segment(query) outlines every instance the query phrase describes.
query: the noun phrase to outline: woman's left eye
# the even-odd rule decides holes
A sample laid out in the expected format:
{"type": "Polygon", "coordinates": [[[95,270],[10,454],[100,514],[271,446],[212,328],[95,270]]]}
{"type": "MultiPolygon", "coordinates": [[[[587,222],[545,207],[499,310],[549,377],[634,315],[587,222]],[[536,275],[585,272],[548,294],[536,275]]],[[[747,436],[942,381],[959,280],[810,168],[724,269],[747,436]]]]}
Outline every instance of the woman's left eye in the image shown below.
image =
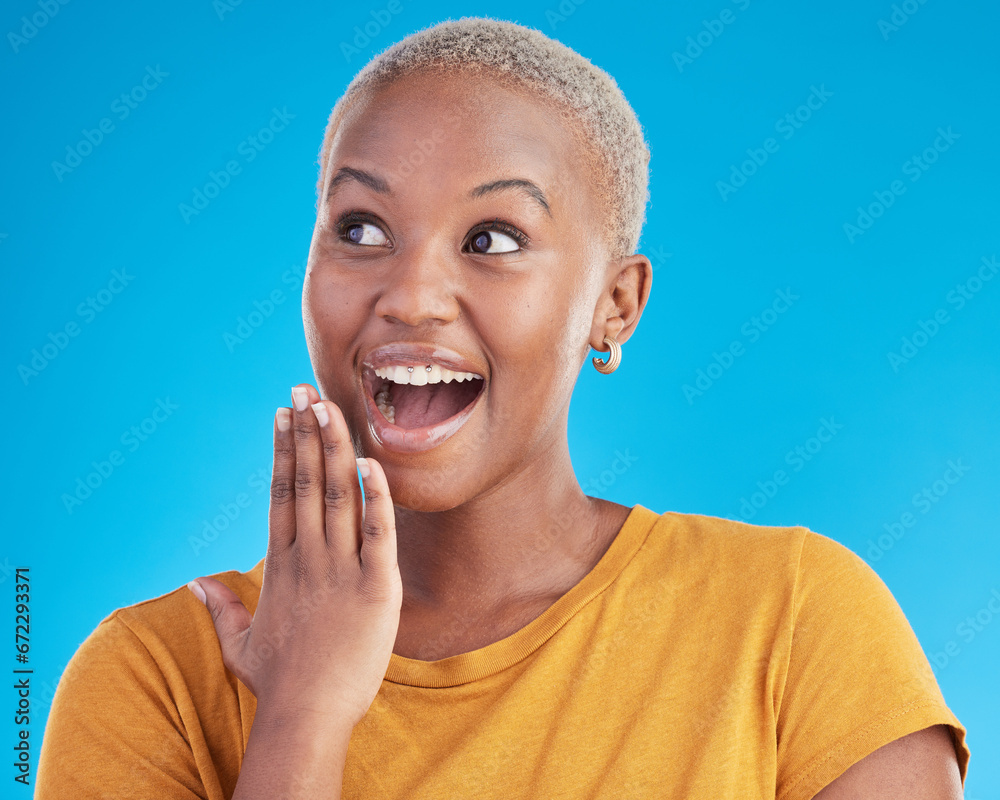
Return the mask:
{"type": "Polygon", "coordinates": [[[512,252],[520,249],[519,243],[513,236],[494,230],[484,230],[475,234],[469,243],[474,253],[495,253],[512,252]]]}
{"type": "Polygon", "coordinates": [[[475,229],[469,242],[469,246],[472,252],[482,254],[498,254],[518,252],[530,246],[530,238],[519,229],[498,217],[493,219],[484,219],[475,229]]]}

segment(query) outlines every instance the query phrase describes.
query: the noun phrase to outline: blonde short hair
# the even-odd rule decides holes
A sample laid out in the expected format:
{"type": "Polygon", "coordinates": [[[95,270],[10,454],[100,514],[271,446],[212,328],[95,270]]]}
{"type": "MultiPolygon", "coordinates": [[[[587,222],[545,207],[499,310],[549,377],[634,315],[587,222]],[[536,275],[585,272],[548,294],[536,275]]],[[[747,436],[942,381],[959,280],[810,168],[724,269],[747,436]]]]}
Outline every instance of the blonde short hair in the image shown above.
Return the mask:
{"type": "Polygon", "coordinates": [[[327,156],[340,121],[349,105],[365,91],[375,89],[409,73],[424,69],[465,69],[480,71],[495,79],[532,90],[554,101],[565,119],[570,122],[596,167],[597,190],[603,199],[604,235],[610,256],[617,259],[636,252],[644,221],[648,197],[648,164],[650,155],[638,117],[613,78],[580,54],[539,31],[509,21],[480,17],[465,17],[456,21],[447,20],[413,33],[377,54],[359,71],[331,111],[319,155],[318,201],[324,187],[327,156]]]}

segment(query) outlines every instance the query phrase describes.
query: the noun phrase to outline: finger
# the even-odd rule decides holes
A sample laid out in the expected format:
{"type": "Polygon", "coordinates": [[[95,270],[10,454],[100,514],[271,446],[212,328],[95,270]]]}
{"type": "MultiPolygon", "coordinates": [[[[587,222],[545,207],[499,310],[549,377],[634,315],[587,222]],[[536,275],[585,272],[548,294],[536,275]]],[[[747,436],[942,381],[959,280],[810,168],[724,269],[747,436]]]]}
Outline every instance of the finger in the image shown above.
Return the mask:
{"type": "Polygon", "coordinates": [[[295,458],[294,477],[296,541],[305,545],[324,541],[324,482],[325,474],[319,428],[315,415],[310,406],[310,393],[306,385],[302,384],[292,388],[293,410],[293,435],[295,458]]]}
{"type": "Polygon", "coordinates": [[[380,464],[372,458],[366,458],[358,461],[364,487],[365,509],[362,531],[361,566],[364,574],[377,582],[387,581],[398,567],[397,562],[396,531],[394,509],[385,474],[380,464]],[[366,466],[369,474],[365,476],[366,466]]]}
{"type": "Polygon", "coordinates": [[[339,407],[331,401],[321,400],[312,407],[319,424],[326,482],[324,497],[326,541],[337,559],[350,559],[349,563],[357,563],[360,547],[361,500],[357,474],[358,468],[348,427],[339,407]]]}
{"type": "Polygon", "coordinates": [[[295,540],[295,453],[292,430],[293,419],[291,410],[287,408],[279,408],[276,413],[274,424],[274,458],[273,462],[269,514],[269,552],[279,552],[287,548],[295,540]]]}
{"type": "Polygon", "coordinates": [[[237,595],[223,583],[210,577],[202,577],[191,581],[188,585],[197,596],[196,586],[206,596],[202,601],[210,612],[222,652],[225,665],[232,671],[238,665],[241,641],[252,621],[252,616],[237,595]]]}

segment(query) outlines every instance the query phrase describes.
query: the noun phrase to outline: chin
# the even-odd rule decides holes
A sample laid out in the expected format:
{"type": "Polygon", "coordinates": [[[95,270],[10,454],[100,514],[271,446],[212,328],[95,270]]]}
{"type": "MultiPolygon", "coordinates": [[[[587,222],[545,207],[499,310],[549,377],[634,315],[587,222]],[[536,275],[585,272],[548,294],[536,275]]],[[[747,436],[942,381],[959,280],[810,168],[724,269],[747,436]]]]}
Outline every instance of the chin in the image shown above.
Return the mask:
{"type": "Polygon", "coordinates": [[[393,504],[396,507],[424,513],[444,512],[456,508],[471,499],[453,477],[447,474],[448,469],[437,469],[427,466],[388,464],[374,456],[379,462],[385,472],[393,504]]]}

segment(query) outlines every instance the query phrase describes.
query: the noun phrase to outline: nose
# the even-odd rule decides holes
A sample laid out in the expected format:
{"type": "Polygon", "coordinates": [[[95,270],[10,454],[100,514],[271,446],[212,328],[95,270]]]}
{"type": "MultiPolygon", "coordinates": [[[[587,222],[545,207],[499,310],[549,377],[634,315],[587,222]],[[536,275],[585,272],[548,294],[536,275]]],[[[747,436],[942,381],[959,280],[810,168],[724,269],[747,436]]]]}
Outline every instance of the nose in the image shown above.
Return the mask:
{"type": "Polygon", "coordinates": [[[455,272],[446,255],[436,250],[429,241],[426,245],[410,247],[408,252],[397,254],[390,269],[385,274],[386,282],[375,307],[376,315],[391,322],[396,321],[415,327],[429,320],[445,323],[455,320],[459,313],[459,305],[454,295],[455,272]]]}

